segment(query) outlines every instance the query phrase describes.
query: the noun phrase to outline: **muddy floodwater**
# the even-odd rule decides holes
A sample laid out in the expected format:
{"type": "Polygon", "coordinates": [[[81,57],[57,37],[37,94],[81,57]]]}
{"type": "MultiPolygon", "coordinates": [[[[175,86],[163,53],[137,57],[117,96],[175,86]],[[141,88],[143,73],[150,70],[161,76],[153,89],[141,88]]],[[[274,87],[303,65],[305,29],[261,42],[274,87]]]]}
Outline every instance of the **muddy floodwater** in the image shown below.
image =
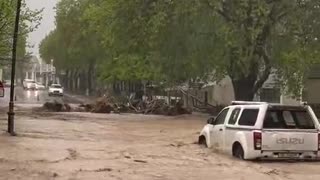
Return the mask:
{"type": "Polygon", "coordinates": [[[28,111],[18,113],[16,117],[16,125],[17,137],[9,137],[6,133],[6,114],[0,112],[1,131],[0,140],[0,179],[8,180],[77,180],[97,180],[101,179],[120,180],[205,180],[209,179],[234,180],[313,180],[320,179],[320,162],[250,162],[240,161],[199,146],[195,143],[198,137],[198,133],[206,122],[207,115],[193,115],[174,117],[136,115],[128,114],[112,114],[108,115],[84,113],[45,113],[28,111]]]}

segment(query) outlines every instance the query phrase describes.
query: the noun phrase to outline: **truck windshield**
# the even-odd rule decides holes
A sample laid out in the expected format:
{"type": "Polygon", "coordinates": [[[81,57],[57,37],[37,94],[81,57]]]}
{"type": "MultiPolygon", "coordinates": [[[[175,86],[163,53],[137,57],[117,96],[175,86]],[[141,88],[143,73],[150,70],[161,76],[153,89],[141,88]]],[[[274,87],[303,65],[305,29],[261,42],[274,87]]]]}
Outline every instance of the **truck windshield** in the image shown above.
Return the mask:
{"type": "Polygon", "coordinates": [[[265,117],[264,124],[264,128],[277,129],[315,129],[315,126],[312,118],[309,113],[305,110],[283,110],[269,109],[265,117]]]}

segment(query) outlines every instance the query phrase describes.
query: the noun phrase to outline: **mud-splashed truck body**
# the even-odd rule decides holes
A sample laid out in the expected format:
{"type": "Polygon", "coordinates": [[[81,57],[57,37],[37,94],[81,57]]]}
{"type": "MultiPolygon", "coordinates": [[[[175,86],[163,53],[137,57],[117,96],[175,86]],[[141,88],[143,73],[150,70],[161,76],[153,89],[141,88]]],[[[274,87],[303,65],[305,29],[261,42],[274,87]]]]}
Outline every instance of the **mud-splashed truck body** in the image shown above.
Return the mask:
{"type": "Polygon", "coordinates": [[[319,122],[311,107],[306,104],[299,106],[290,106],[278,104],[271,104],[260,102],[234,102],[229,106],[222,110],[216,118],[210,118],[207,125],[203,129],[199,137],[199,142],[209,147],[242,159],[315,159],[320,157],[320,139],[319,122]]]}

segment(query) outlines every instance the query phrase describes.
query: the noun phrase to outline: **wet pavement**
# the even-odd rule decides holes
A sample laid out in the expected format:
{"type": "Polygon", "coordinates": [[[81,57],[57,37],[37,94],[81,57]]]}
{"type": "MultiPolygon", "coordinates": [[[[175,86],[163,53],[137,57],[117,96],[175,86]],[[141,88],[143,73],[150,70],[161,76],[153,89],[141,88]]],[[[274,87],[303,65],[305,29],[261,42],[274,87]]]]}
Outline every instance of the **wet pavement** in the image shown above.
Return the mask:
{"type": "MultiPolygon", "coordinates": [[[[25,90],[21,87],[16,87],[15,90],[15,94],[14,99],[16,104],[42,104],[46,102],[57,101],[62,101],[66,103],[72,103],[76,104],[81,103],[81,100],[77,99],[72,96],[67,94],[63,97],[53,96],[55,97],[49,97],[48,92],[47,90],[42,90],[38,91],[32,90],[25,90]]],[[[0,98],[0,107],[7,107],[9,103],[10,99],[10,88],[6,88],[5,91],[5,96],[4,98],[0,98]]]]}

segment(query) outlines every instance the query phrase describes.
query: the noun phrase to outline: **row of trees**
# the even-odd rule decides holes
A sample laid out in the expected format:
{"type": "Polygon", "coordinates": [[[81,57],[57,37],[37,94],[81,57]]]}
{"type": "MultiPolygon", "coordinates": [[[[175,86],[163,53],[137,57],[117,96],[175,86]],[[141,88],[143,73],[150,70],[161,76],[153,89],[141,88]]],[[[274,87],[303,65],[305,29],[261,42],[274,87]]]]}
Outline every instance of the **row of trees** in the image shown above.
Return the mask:
{"type": "MultiPolygon", "coordinates": [[[[15,19],[17,0],[0,0],[0,66],[7,66],[11,64],[11,54],[14,24],[15,19]]],[[[27,63],[28,55],[26,48],[28,47],[27,40],[28,33],[32,32],[38,26],[41,19],[41,10],[33,11],[27,8],[25,1],[23,1],[22,6],[21,19],[19,35],[17,51],[17,59],[18,73],[23,74],[20,72],[27,63]]]]}
{"type": "Polygon", "coordinates": [[[49,61],[53,58],[58,69],[66,71],[70,80],[76,77],[83,77],[86,87],[92,88],[93,75],[97,74],[100,80],[112,82],[120,80],[128,81],[133,80],[160,82],[164,82],[169,85],[174,85],[193,80],[211,81],[220,79],[228,75],[231,79],[235,90],[236,100],[252,100],[255,93],[260,89],[271,73],[275,70],[278,76],[279,82],[294,94],[298,94],[310,68],[317,60],[319,53],[320,2],[316,0],[174,0],[61,0],[57,7],[56,28],[41,42],[40,51],[42,58],[49,61]]]}

